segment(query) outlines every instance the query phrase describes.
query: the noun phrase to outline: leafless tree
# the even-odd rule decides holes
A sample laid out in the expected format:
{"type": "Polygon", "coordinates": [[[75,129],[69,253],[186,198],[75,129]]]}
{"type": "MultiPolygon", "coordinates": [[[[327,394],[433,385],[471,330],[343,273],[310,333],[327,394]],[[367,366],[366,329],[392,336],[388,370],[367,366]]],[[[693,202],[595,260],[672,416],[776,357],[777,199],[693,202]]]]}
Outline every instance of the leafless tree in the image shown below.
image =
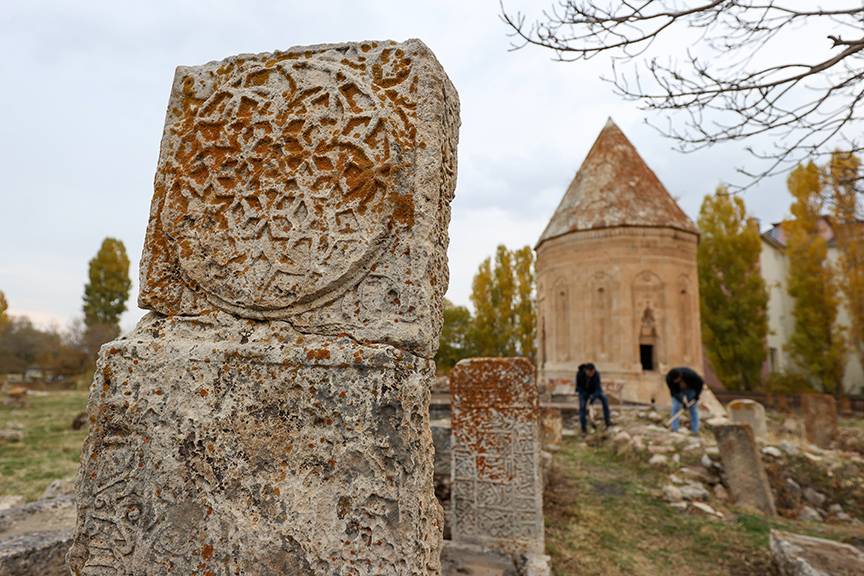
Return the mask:
{"type": "Polygon", "coordinates": [[[660,112],[664,125],[651,124],[675,141],[677,149],[691,152],[717,143],[758,138],[772,143],[759,150],[748,144],[747,149],[760,160],[757,169],[740,169],[752,184],[767,176],[780,173],[805,158],[829,154],[835,147],[856,153],[864,149],[860,137],[864,91],[864,0],[559,0],[534,20],[508,10],[501,0],[501,17],[511,30],[514,49],[535,45],[553,51],[559,61],[586,60],[601,54],[611,55],[611,72],[606,78],[624,98],[639,101],[644,109],[660,112]],[[816,34],[826,38],[810,62],[796,62],[787,54],[794,43],[808,42],[816,34]],[[669,36],[693,42],[674,54],[655,54],[669,36]]]}

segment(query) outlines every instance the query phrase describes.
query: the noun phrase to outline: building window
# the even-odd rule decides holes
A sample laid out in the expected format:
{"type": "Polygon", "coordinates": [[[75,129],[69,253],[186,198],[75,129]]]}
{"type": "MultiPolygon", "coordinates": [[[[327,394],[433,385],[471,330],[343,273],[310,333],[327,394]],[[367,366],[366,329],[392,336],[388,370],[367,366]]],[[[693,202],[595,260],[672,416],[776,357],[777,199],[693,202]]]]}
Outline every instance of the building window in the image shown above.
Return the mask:
{"type": "Polygon", "coordinates": [[[640,344],[640,360],[643,371],[654,371],[654,346],[650,344],[640,344]]]}
{"type": "Polygon", "coordinates": [[[778,360],[777,355],[778,351],[777,348],[771,347],[769,349],[769,364],[770,372],[776,372],[778,369],[778,360]]]}

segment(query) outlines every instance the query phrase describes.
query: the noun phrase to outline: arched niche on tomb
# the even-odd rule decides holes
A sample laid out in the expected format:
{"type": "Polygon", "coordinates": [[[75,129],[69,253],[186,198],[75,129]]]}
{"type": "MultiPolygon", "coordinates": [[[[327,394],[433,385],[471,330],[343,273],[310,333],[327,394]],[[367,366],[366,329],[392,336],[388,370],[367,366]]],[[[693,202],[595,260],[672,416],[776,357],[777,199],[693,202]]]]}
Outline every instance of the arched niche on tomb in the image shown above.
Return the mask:
{"type": "Polygon", "coordinates": [[[555,328],[554,333],[554,342],[553,344],[554,360],[558,362],[563,362],[571,359],[570,346],[570,341],[571,337],[570,330],[572,320],[571,315],[570,288],[569,283],[565,277],[559,277],[554,281],[552,290],[553,296],[554,324],[555,328]]]}
{"type": "Polygon", "coordinates": [[[643,371],[650,372],[659,370],[660,363],[665,361],[664,351],[666,344],[664,325],[665,311],[664,282],[655,273],[645,270],[635,276],[632,289],[633,301],[635,341],[636,343],[635,358],[643,371]]]}
{"type": "Polygon", "coordinates": [[[612,331],[612,281],[610,276],[603,272],[597,272],[591,277],[590,286],[590,314],[591,322],[589,332],[591,341],[589,349],[593,351],[594,359],[602,361],[608,360],[611,353],[612,331]]]}
{"type": "Polygon", "coordinates": [[[680,351],[683,363],[690,363],[693,358],[693,339],[694,335],[691,328],[693,325],[693,291],[690,278],[687,275],[683,274],[679,276],[676,294],[677,303],[676,304],[678,319],[678,336],[680,344],[680,351]]]}

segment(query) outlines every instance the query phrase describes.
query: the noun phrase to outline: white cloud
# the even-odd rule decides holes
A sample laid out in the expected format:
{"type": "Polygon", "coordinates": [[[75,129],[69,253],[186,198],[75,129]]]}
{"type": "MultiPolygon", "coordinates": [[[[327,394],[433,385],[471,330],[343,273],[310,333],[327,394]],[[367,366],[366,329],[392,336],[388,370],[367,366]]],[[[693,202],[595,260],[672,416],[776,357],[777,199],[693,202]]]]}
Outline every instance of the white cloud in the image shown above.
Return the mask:
{"type": "MultiPolygon", "coordinates": [[[[621,101],[599,77],[607,69],[601,57],[586,63],[558,64],[540,49],[509,52],[505,26],[498,19],[498,1],[468,2],[453,0],[343,2],[249,1],[41,2],[5,0],[0,15],[0,49],[6,56],[0,66],[6,86],[0,93],[0,106],[6,113],[0,127],[0,156],[4,162],[4,180],[0,187],[0,284],[14,310],[25,310],[36,317],[70,320],[79,314],[87,264],[106,235],[123,239],[133,262],[134,289],[123,325],[127,328],[144,313],[136,309],[137,275],[167,99],[174,68],[181,64],[197,64],[238,53],[281,49],[300,44],[350,40],[419,37],[433,49],[460,92],[462,118],[457,196],[454,202],[450,244],[452,300],[466,304],[475,267],[501,242],[511,247],[534,244],[607,117],[612,115],[692,217],[702,197],[722,179],[734,177],[734,167],[746,160],[738,147],[683,157],[670,151],[670,144],[642,124],[643,116],[635,104],[621,101]]],[[[788,204],[780,184],[747,195],[758,216],[774,218],[788,204]]]]}

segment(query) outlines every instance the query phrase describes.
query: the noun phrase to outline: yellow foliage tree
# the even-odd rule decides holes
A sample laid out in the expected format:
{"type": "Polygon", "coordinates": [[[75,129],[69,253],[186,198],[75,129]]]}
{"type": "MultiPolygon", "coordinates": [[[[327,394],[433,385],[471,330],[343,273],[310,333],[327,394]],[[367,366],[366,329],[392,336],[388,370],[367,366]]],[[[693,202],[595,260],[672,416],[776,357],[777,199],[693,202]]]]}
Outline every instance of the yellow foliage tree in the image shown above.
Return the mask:
{"type": "Polygon", "coordinates": [[[514,252],[516,287],[515,318],[517,341],[520,354],[534,361],[536,356],[536,309],[534,299],[534,284],[535,280],[534,267],[534,252],[529,246],[524,246],[514,252]]]}
{"type": "Polygon", "coordinates": [[[0,328],[8,321],[7,309],[8,311],[8,304],[7,300],[3,291],[0,291],[0,328]]]}
{"type": "Polygon", "coordinates": [[[86,327],[85,339],[87,343],[88,353],[93,357],[101,344],[110,340],[120,333],[120,316],[127,310],[126,305],[131,287],[131,281],[129,277],[129,261],[123,242],[113,238],[106,238],[95,257],[89,261],[88,277],[89,281],[85,286],[83,301],[84,320],[86,327]]]}
{"type": "Polygon", "coordinates": [[[698,224],[701,235],[698,250],[698,262],[701,309],[702,334],[706,352],[723,384],[734,390],[754,390],[760,382],[760,373],[766,354],[768,292],[759,267],[761,241],[758,227],[751,224],[747,216],[744,202],[740,196],[731,196],[724,187],[719,187],[714,194],[705,196],[700,211],[698,224]]]}
{"type": "Polygon", "coordinates": [[[787,181],[788,188],[794,199],[791,209],[793,218],[784,224],[789,262],[788,282],[789,292],[794,300],[793,311],[795,327],[786,346],[798,366],[810,380],[818,383],[824,391],[841,395],[845,348],[842,331],[837,327],[838,291],[833,268],[828,260],[828,242],[820,232],[820,223],[823,207],[822,180],[819,168],[812,161],[794,168],[787,181]]]}
{"type": "Polygon", "coordinates": [[[848,344],[864,366],[864,221],[860,220],[861,209],[857,185],[860,174],[861,162],[854,154],[837,151],[832,156],[826,170],[827,194],[831,208],[832,224],[839,253],[838,264],[838,282],[844,297],[849,319],[848,344]]]}
{"type": "Polygon", "coordinates": [[[526,356],[533,361],[534,353],[535,316],[533,306],[533,254],[529,246],[512,252],[503,245],[499,245],[496,250],[494,265],[491,258],[484,259],[473,279],[471,298],[474,309],[474,317],[470,334],[470,349],[479,356],[526,356]]]}

